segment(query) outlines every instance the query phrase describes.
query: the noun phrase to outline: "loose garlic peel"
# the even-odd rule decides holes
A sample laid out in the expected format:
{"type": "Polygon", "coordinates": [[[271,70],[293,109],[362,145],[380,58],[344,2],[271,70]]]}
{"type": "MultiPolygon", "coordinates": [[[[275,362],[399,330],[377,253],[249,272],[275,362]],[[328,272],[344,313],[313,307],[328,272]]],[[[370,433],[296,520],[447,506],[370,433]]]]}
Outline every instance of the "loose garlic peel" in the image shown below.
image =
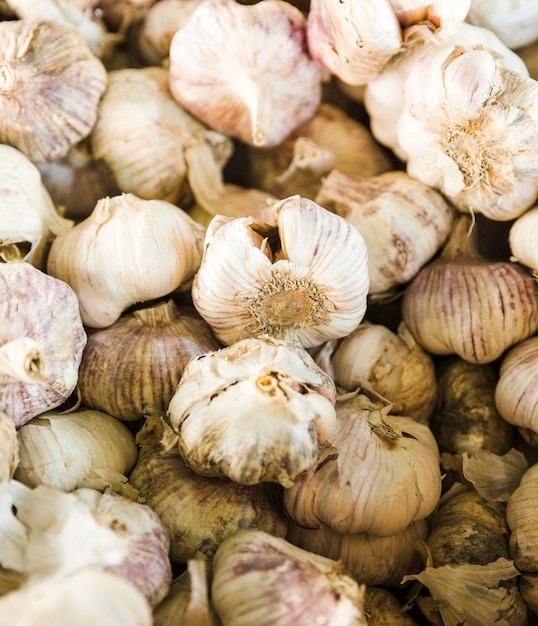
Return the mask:
{"type": "Polygon", "coordinates": [[[327,339],[344,336],[358,326],[365,313],[368,288],[367,251],[363,238],[350,223],[310,200],[295,195],[275,203],[266,214],[273,219],[271,223],[262,223],[252,218],[226,219],[217,215],[207,229],[201,265],[193,281],[192,292],[194,306],[211,327],[219,340],[226,345],[245,338],[263,334],[296,342],[305,347],[317,346],[327,339]]]}
{"type": "Polygon", "coordinates": [[[179,449],[187,464],[198,473],[210,476],[225,476],[245,486],[269,481],[288,486],[317,461],[321,446],[331,434],[335,421],[334,403],[336,394],[334,383],[316,364],[305,349],[291,342],[261,336],[240,341],[230,346],[189,361],[168,408],[171,426],[179,436],[179,449]]]}

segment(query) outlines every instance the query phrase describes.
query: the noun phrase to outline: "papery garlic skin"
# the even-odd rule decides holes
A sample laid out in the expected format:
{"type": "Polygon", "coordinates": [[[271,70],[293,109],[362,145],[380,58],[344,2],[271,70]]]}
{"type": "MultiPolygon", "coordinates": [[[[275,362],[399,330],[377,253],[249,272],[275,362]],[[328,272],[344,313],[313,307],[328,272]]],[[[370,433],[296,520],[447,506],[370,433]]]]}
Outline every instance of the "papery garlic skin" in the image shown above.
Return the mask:
{"type": "Polygon", "coordinates": [[[471,4],[471,0],[435,0],[430,2],[429,0],[389,0],[400,23],[404,29],[413,25],[426,22],[430,24],[432,28],[443,29],[449,30],[452,26],[457,25],[465,19],[469,11],[471,4]]]}
{"type": "Polygon", "coordinates": [[[190,282],[200,263],[205,229],[180,208],[168,202],[157,200],[143,200],[132,193],[118,196],[102,198],[88,217],[62,236],[56,237],[49,253],[47,268],[49,274],[69,284],[78,296],[82,321],[89,327],[102,328],[113,324],[129,306],[164,296],[190,282]]]}
{"type": "Polygon", "coordinates": [[[534,276],[538,279],[538,206],[535,206],[526,211],[516,219],[510,228],[509,235],[509,244],[512,255],[511,260],[523,264],[532,271],[534,276]]]}
{"type": "Polygon", "coordinates": [[[78,301],[75,293],[68,284],[45,273],[25,261],[13,261],[0,264],[0,317],[2,321],[2,333],[0,337],[0,410],[10,416],[18,428],[33,417],[63,404],[76,388],[79,367],[87,337],[80,314],[78,301]]]}
{"type": "Polygon", "coordinates": [[[310,57],[305,49],[306,19],[295,6],[280,0],[264,0],[251,5],[242,5],[232,0],[206,0],[196,7],[187,23],[174,34],[169,49],[170,88],[173,95],[182,106],[213,129],[255,146],[272,147],[279,144],[299,125],[313,116],[321,100],[321,83],[325,73],[310,57]]]}
{"type": "Polygon", "coordinates": [[[288,486],[317,461],[321,445],[330,435],[335,422],[334,404],[336,392],[333,382],[316,364],[306,350],[295,344],[265,336],[243,340],[222,349],[192,360],[187,366],[168,407],[170,423],[179,436],[179,449],[187,464],[202,475],[225,476],[241,484],[250,485],[269,481],[288,486]]]}
{"type": "Polygon", "coordinates": [[[17,436],[17,431],[13,419],[4,413],[0,412],[0,482],[10,480],[13,476],[19,461],[19,442],[17,436]]]}
{"type": "Polygon", "coordinates": [[[532,43],[538,40],[538,7],[533,0],[480,0],[472,0],[467,19],[470,23],[479,25],[493,32],[509,47],[516,50],[521,47],[532,43]]]}
{"type": "Polygon", "coordinates": [[[216,217],[207,229],[202,260],[192,286],[193,304],[223,344],[228,345],[245,338],[265,334],[281,339],[295,341],[304,347],[316,346],[328,339],[344,336],[357,327],[365,314],[369,280],[367,269],[367,248],[362,236],[350,223],[310,200],[295,195],[275,203],[267,213],[275,221],[269,225],[250,218],[225,219],[216,217]],[[279,237],[273,251],[270,243],[279,237]]]}
{"type": "Polygon", "coordinates": [[[516,218],[535,203],[538,193],[538,177],[534,166],[537,157],[538,117],[538,81],[500,66],[492,53],[483,49],[471,49],[456,45],[439,47],[425,54],[413,65],[404,85],[406,104],[398,120],[398,140],[406,153],[406,173],[441,191],[461,212],[480,213],[493,220],[505,221],[516,218]]]}

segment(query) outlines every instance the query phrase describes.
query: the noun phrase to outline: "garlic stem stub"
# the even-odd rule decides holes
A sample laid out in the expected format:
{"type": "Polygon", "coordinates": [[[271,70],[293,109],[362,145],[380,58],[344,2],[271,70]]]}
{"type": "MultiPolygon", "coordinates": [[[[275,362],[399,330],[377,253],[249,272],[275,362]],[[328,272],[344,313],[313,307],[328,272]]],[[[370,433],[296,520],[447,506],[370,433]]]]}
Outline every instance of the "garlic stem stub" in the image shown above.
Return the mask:
{"type": "Polygon", "coordinates": [[[229,345],[239,340],[264,334],[295,342],[306,348],[321,344],[325,340],[346,335],[359,325],[366,311],[369,281],[366,243],[358,231],[350,223],[310,200],[296,195],[276,202],[268,212],[271,223],[264,223],[252,218],[227,218],[217,215],[208,226],[200,268],[193,279],[192,292],[193,304],[223,344],[229,345]]]}

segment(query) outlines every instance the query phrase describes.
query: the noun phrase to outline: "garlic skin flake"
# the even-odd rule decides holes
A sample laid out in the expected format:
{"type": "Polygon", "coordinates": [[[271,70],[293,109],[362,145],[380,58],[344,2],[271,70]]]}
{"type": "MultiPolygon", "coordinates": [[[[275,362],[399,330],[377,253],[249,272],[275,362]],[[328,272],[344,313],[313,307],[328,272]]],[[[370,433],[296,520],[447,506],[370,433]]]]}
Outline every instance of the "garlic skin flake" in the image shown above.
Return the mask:
{"type": "Polygon", "coordinates": [[[538,176],[535,165],[538,155],[538,82],[522,74],[502,67],[491,52],[483,49],[453,45],[437,47],[421,56],[412,67],[404,86],[406,103],[398,121],[398,140],[405,152],[407,173],[444,194],[462,212],[480,213],[493,220],[504,221],[515,219],[535,203],[538,193],[538,176]]]}
{"type": "Polygon", "coordinates": [[[306,350],[295,344],[265,336],[243,340],[225,348],[194,359],[188,364],[168,408],[171,426],[179,436],[179,449],[187,464],[202,475],[225,476],[241,484],[252,485],[262,482],[276,482],[287,487],[317,461],[322,443],[326,441],[335,423],[335,403],[336,390],[332,381],[316,364],[306,350]]]}
{"type": "Polygon", "coordinates": [[[228,345],[245,338],[265,334],[298,343],[306,348],[321,344],[325,340],[344,336],[356,328],[364,317],[369,284],[366,245],[361,235],[350,223],[310,200],[295,195],[275,203],[267,214],[272,223],[263,223],[252,218],[214,218],[207,229],[202,260],[192,286],[193,304],[223,344],[228,345]]]}
{"type": "Polygon", "coordinates": [[[172,94],[182,106],[213,129],[252,145],[269,148],[278,145],[299,125],[313,116],[321,100],[321,83],[325,74],[306,52],[306,20],[302,13],[290,3],[279,0],[264,0],[251,5],[243,5],[233,0],[204,0],[194,10],[187,22],[173,36],[169,51],[170,87],[172,94]]]}

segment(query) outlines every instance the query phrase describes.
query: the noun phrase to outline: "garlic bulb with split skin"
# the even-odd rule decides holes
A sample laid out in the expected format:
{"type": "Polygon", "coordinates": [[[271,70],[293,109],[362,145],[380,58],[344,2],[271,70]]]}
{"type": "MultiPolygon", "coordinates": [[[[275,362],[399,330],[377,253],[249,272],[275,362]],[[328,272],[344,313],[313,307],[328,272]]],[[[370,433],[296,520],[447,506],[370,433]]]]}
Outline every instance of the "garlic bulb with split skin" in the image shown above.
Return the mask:
{"type": "Polygon", "coordinates": [[[68,284],[45,273],[25,261],[13,261],[0,264],[0,318],[2,322],[2,332],[0,336],[0,410],[13,419],[18,428],[32,418],[64,403],[76,389],[79,367],[87,337],[80,314],[78,301],[75,293],[68,284]]]}
{"type": "Polygon", "coordinates": [[[306,20],[301,11],[289,3],[278,0],[265,0],[249,5],[243,5],[233,0],[204,0],[194,10],[189,19],[173,36],[169,51],[170,87],[173,96],[186,109],[213,129],[252,145],[269,148],[278,145],[298,126],[314,115],[321,100],[321,86],[325,73],[306,51],[306,20]]]}
{"type": "Polygon", "coordinates": [[[263,335],[258,337],[245,339],[226,347],[191,360],[187,365],[167,410],[172,427],[179,437],[179,449],[187,464],[198,473],[210,476],[225,476],[241,484],[252,485],[262,482],[275,482],[288,487],[303,473],[316,463],[322,447],[334,428],[336,390],[332,379],[319,368],[307,351],[297,344],[263,335]]]}
{"type": "Polygon", "coordinates": [[[214,218],[207,229],[202,260],[192,286],[193,304],[223,344],[229,345],[239,340],[263,334],[296,342],[306,348],[321,344],[325,340],[344,336],[357,327],[365,314],[369,280],[367,268],[367,248],[362,236],[350,223],[314,202],[299,196],[292,196],[276,203],[268,210],[266,222],[250,218],[214,218]]]}
{"type": "Polygon", "coordinates": [[[69,232],[55,238],[48,257],[47,270],[50,275],[68,283],[78,296],[83,323],[92,328],[103,328],[112,324],[132,305],[166,296],[175,290],[187,288],[200,264],[205,229],[180,208],[173,204],[160,200],[145,200],[133,194],[125,193],[118,196],[101,198],[88,217],[74,226],[69,232]]]}

